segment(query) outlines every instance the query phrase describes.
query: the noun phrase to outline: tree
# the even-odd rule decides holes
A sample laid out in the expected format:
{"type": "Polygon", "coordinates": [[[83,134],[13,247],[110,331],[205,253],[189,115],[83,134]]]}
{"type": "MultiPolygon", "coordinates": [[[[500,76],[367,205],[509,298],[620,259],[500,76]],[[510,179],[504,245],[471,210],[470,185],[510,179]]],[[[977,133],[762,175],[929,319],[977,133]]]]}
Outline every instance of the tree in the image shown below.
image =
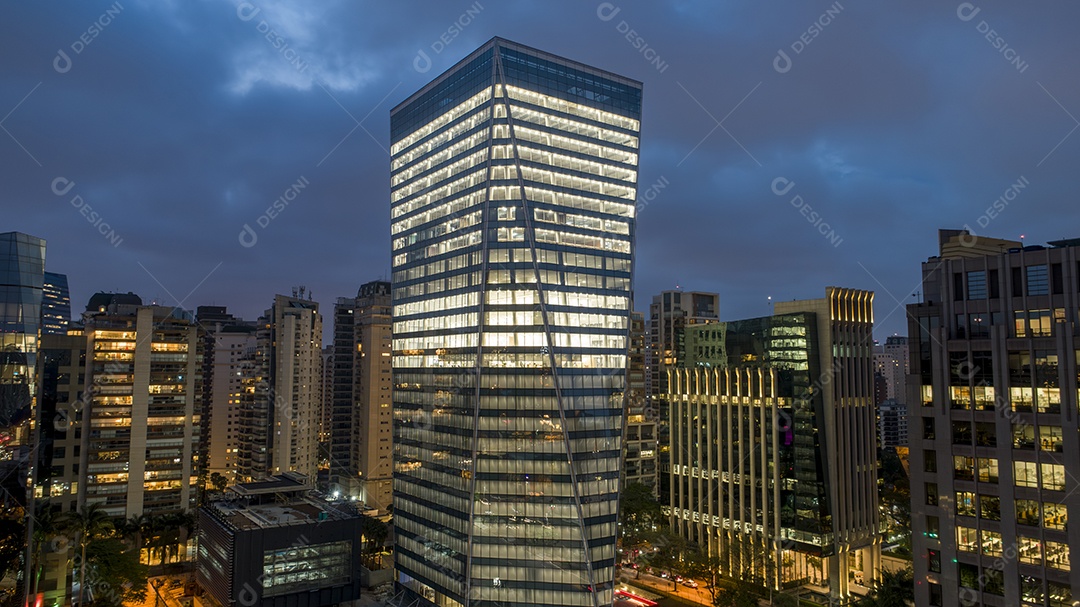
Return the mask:
{"type": "Polygon", "coordinates": [[[94,542],[88,546],[86,560],[91,572],[89,586],[83,590],[93,597],[93,606],[119,607],[123,604],[141,603],[146,599],[147,589],[148,567],[140,563],[138,549],[125,546],[124,542],[118,537],[108,537],[94,542]]]}
{"type": "Polygon", "coordinates": [[[227,481],[225,477],[217,472],[215,472],[210,474],[209,481],[210,485],[217,491],[222,492],[226,489],[227,485],[227,481]]]}
{"type": "Polygon", "coordinates": [[[691,555],[687,560],[686,574],[696,580],[700,580],[709,594],[712,603],[716,605],[721,589],[721,585],[723,578],[724,564],[718,556],[709,556],[707,550],[702,549],[691,555]]]}
{"type": "Polygon", "coordinates": [[[620,497],[620,529],[624,547],[628,548],[638,545],[653,535],[653,527],[664,522],[664,518],[661,506],[653,494],[653,490],[648,486],[638,482],[633,482],[625,486],[620,497]]]}
{"type": "Polygon", "coordinates": [[[914,603],[914,576],[911,568],[897,571],[890,571],[882,569],[880,577],[875,583],[870,593],[859,602],[859,607],[908,607],[914,603]]]}
{"type": "Polygon", "coordinates": [[[713,604],[717,607],[758,607],[760,589],[750,582],[740,580],[736,580],[731,583],[730,587],[725,589],[719,593],[713,604]]]}
{"type": "Polygon", "coordinates": [[[45,545],[62,533],[60,512],[59,507],[44,500],[39,500],[34,507],[33,544],[33,562],[34,562],[32,591],[37,594],[39,584],[44,571],[43,554],[45,545]]]}
{"type": "Polygon", "coordinates": [[[20,568],[22,555],[25,545],[26,526],[20,519],[5,517],[0,518],[0,578],[10,571],[15,572],[20,568]]]}
{"type": "Polygon", "coordinates": [[[382,549],[385,541],[388,535],[388,528],[386,524],[380,520],[376,518],[364,515],[361,521],[361,532],[363,540],[363,550],[365,565],[370,571],[379,568],[377,561],[376,556],[382,549]]]}
{"type": "Polygon", "coordinates": [[[72,511],[63,514],[63,527],[75,535],[75,540],[80,549],[80,587],[79,604],[85,604],[86,597],[87,549],[96,540],[107,536],[114,528],[113,522],[100,504],[94,503],[78,511],[72,511]]]}

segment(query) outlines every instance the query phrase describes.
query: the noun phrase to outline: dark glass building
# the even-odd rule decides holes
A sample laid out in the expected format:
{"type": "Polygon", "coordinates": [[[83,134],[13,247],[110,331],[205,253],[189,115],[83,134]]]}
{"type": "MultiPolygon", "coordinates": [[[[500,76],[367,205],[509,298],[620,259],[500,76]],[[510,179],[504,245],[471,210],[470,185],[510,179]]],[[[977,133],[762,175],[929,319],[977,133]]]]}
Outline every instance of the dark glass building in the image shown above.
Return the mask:
{"type": "Polygon", "coordinates": [[[42,333],[47,334],[64,335],[67,331],[71,317],[71,309],[67,275],[45,271],[44,276],[42,311],[42,333]]]}
{"type": "Polygon", "coordinates": [[[642,88],[640,83],[496,37],[396,107],[391,113],[393,302],[395,560],[400,587],[413,598],[442,607],[510,605],[612,605],[633,241],[642,88]]]}
{"type": "Polygon", "coordinates": [[[41,332],[41,312],[46,244],[43,239],[17,232],[0,233],[0,481],[5,501],[11,500],[24,505],[26,492],[26,476],[30,470],[29,459],[33,442],[29,434],[29,422],[37,396],[36,366],[41,332]]]}

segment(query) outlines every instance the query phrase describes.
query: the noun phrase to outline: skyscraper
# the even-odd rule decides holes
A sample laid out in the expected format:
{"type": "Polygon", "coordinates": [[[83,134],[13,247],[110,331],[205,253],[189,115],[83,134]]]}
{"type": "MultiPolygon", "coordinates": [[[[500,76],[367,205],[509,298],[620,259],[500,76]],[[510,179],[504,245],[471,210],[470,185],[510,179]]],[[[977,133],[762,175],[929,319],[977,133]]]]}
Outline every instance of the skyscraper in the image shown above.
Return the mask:
{"type": "Polygon", "coordinates": [[[395,560],[400,587],[412,596],[441,607],[529,604],[597,606],[612,604],[633,240],[642,88],[638,82],[495,37],[391,111],[393,303],[395,560]]]}
{"type": "Polygon", "coordinates": [[[648,335],[643,313],[632,311],[626,389],[626,431],[624,445],[623,484],[640,483],[651,488],[655,494],[658,489],[657,466],[658,441],[656,412],[651,401],[646,398],[646,367],[645,362],[648,346],[648,335]]]}
{"type": "Polygon", "coordinates": [[[648,323],[649,341],[646,357],[646,389],[649,409],[656,413],[658,444],[658,491],[661,503],[666,503],[671,495],[670,440],[668,423],[669,417],[667,394],[667,370],[686,364],[679,359],[687,356],[687,346],[685,342],[685,327],[717,322],[719,318],[719,295],[715,293],[672,290],[662,292],[652,298],[648,323]]]}
{"type": "Polygon", "coordinates": [[[322,320],[317,302],[306,298],[302,287],[291,296],[276,295],[272,307],[259,319],[257,331],[256,374],[254,397],[250,402],[241,402],[240,425],[244,438],[239,444],[238,481],[249,482],[288,472],[299,472],[314,481],[317,471],[317,438],[322,382],[322,320]]]}
{"type": "MultiPolygon", "coordinates": [[[[166,515],[192,511],[197,503],[201,440],[203,338],[191,314],[180,309],[142,304],[138,295],[98,293],[91,298],[84,316],[86,340],[86,382],[81,425],[74,426],[76,436],[81,435],[81,458],[70,479],[71,486],[78,485],[78,506],[97,504],[110,516],[125,519],[140,515],[166,515]]],[[[179,544],[191,539],[178,533],[175,537],[179,544]]]]}
{"type": "Polygon", "coordinates": [[[1076,525],[1069,529],[1067,520],[1080,514],[1080,422],[1077,415],[1080,348],[1078,310],[1080,287],[1080,239],[1052,242],[1046,247],[973,235],[960,229],[939,231],[939,253],[922,264],[924,302],[908,306],[911,370],[908,406],[912,511],[911,521],[915,579],[916,604],[968,607],[975,605],[1073,605],[1080,587],[1080,570],[1071,568],[1071,548],[1080,548],[1076,525]]]}
{"type": "Polygon", "coordinates": [[[228,486],[236,482],[240,445],[249,438],[242,434],[241,412],[251,408],[254,402],[257,367],[256,356],[258,346],[255,323],[237,319],[220,306],[200,306],[197,310],[197,320],[205,331],[204,395],[205,415],[203,427],[204,435],[205,481],[211,488],[220,476],[228,486]]]}
{"type": "Polygon", "coordinates": [[[43,297],[45,243],[43,239],[17,232],[0,233],[0,342],[0,462],[0,482],[6,490],[2,492],[6,501],[11,495],[24,495],[30,444],[28,425],[37,393],[36,376],[37,353],[41,334],[41,308],[43,297]]]}
{"type": "Polygon", "coordinates": [[[334,399],[331,444],[330,476],[333,489],[357,498],[370,508],[386,512],[392,504],[392,432],[391,299],[391,283],[384,281],[373,281],[360,286],[356,298],[340,298],[335,306],[333,395],[334,399]]]}
{"type": "Polygon", "coordinates": [[[71,319],[71,313],[70,300],[67,275],[44,271],[42,311],[42,332],[46,334],[65,335],[71,319]]]}

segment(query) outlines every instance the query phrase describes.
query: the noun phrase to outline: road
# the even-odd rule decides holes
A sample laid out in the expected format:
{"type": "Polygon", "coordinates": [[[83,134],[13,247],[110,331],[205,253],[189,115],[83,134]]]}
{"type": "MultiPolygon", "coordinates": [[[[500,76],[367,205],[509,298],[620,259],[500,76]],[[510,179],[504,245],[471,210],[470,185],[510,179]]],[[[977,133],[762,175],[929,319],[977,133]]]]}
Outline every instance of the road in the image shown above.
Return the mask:
{"type": "Polygon", "coordinates": [[[708,592],[703,586],[696,589],[679,584],[674,587],[672,581],[642,572],[635,580],[634,576],[635,570],[627,568],[622,570],[620,580],[624,576],[628,579],[628,583],[641,586],[647,589],[660,591],[677,596],[682,599],[706,605],[712,605],[711,597],[708,592]]]}

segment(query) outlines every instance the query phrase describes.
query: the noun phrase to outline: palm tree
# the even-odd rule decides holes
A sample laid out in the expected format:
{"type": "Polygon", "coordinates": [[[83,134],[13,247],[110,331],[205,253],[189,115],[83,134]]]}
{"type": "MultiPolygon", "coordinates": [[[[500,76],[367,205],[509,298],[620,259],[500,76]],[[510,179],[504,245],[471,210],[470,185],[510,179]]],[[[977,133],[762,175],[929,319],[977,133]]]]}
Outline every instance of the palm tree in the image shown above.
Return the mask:
{"type": "Polygon", "coordinates": [[[44,500],[39,500],[34,509],[34,529],[33,546],[34,554],[33,558],[35,570],[33,584],[33,592],[36,596],[38,590],[38,585],[44,572],[43,551],[45,544],[54,538],[59,533],[59,508],[55,504],[51,504],[44,500]]]}
{"type": "Polygon", "coordinates": [[[894,571],[881,570],[880,578],[876,580],[870,593],[859,602],[859,607],[908,607],[914,603],[914,578],[912,568],[894,571]]]}
{"type": "Polygon", "coordinates": [[[145,538],[143,533],[147,520],[147,515],[143,514],[137,514],[130,517],[119,524],[118,528],[125,539],[130,540],[137,553],[141,554],[144,544],[145,538]]]}
{"type": "Polygon", "coordinates": [[[85,585],[86,571],[86,556],[87,546],[95,540],[108,534],[114,527],[112,520],[99,503],[93,503],[78,511],[70,511],[62,515],[63,526],[69,531],[76,534],[76,542],[80,548],[80,582],[79,605],[84,604],[86,600],[86,589],[85,585]]]}

